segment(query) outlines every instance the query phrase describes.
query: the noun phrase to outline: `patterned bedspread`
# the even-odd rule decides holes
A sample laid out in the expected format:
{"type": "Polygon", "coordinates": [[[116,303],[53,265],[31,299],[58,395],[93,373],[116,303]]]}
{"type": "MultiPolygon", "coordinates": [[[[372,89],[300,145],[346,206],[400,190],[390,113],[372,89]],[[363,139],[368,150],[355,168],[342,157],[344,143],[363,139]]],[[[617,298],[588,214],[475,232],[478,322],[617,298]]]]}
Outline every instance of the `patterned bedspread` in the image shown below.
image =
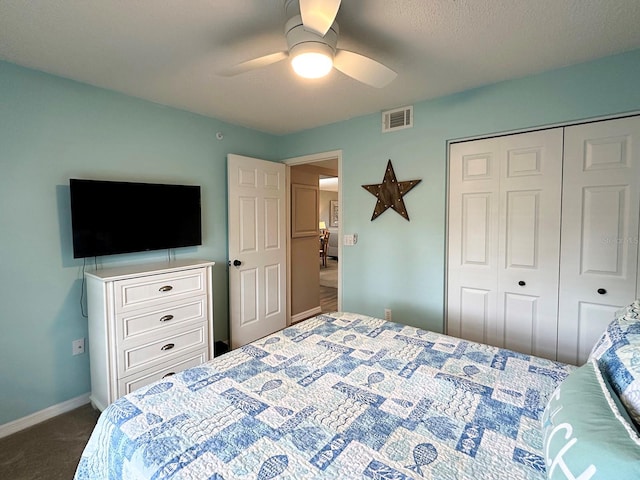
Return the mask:
{"type": "Polygon", "coordinates": [[[318,316],[116,400],[103,412],[79,463],[75,479],[351,479],[545,479],[540,419],[550,394],[574,367],[360,315],[344,313],[318,316]]]}

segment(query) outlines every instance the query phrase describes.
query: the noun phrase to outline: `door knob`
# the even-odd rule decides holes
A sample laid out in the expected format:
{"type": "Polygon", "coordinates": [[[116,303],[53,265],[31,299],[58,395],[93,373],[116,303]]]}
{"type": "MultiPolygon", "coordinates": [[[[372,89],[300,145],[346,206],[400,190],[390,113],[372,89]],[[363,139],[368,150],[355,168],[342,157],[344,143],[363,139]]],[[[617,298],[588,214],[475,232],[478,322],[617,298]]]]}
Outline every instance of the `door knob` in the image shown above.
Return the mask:
{"type": "Polygon", "coordinates": [[[521,280],[521,281],[518,282],[518,285],[521,286],[525,286],[526,284],[526,282],[521,280]]]}
{"type": "Polygon", "coordinates": [[[607,290],[603,288],[599,288],[598,290],[597,288],[597,293],[603,295],[607,293],[607,290]]]}
{"type": "Polygon", "coordinates": [[[233,266],[238,267],[242,265],[242,262],[240,260],[236,259],[234,260],[233,261],[233,266]]]}

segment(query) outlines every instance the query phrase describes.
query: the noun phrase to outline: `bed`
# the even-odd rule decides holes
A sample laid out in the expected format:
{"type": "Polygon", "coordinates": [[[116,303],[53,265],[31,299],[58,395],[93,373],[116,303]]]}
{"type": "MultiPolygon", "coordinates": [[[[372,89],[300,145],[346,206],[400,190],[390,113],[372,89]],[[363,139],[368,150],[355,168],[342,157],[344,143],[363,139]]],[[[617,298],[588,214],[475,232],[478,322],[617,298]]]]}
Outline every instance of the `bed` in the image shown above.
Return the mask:
{"type": "MultiPolygon", "coordinates": [[[[83,453],[74,478],[79,479],[351,479],[481,479],[608,478],[578,475],[593,465],[593,453],[573,455],[586,441],[572,442],[580,428],[573,424],[571,436],[566,430],[568,412],[584,418],[585,405],[581,398],[586,390],[582,377],[592,378],[600,360],[593,358],[584,369],[357,314],[340,313],[317,316],[118,399],[103,412],[83,453]],[[576,476],[552,476],[569,472],[576,476]]],[[[632,421],[615,419],[613,436],[631,444],[630,469],[638,467],[640,447],[632,421]]],[[[605,332],[598,345],[600,358],[620,342],[619,333],[605,332]]],[[[608,396],[598,394],[610,406],[594,405],[598,412],[615,404],[611,388],[608,396]]],[[[602,453],[616,458],[621,447],[614,442],[602,453]]],[[[605,374],[594,380],[598,391],[607,382],[605,374]]]]}

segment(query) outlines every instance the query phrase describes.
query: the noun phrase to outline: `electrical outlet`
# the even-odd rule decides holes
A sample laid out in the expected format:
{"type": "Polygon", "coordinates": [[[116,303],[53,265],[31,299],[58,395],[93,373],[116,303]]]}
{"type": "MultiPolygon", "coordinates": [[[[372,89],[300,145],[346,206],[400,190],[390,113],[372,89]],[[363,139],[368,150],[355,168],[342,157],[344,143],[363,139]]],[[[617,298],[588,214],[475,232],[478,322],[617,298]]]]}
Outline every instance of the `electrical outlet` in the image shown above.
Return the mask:
{"type": "Polygon", "coordinates": [[[72,342],[72,355],[75,355],[84,354],[85,350],[85,339],[83,338],[79,338],[81,339],[77,339],[72,342]]]}
{"type": "Polygon", "coordinates": [[[392,319],[392,313],[391,309],[387,308],[385,308],[384,311],[384,319],[388,321],[391,321],[392,319]]]}

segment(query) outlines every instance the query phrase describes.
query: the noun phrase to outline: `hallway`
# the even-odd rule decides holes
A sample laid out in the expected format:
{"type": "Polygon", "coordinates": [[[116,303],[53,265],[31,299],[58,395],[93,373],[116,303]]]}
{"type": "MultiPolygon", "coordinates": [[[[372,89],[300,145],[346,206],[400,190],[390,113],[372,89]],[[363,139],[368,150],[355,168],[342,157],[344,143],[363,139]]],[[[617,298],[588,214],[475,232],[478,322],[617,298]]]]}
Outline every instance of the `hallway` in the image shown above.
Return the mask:
{"type": "Polygon", "coordinates": [[[337,284],[338,262],[336,258],[329,257],[327,260],[327,266],[323,267],[321,263],[320,268],[320,304],[323,313],[327,313],[337,311],[337,284]]]}

